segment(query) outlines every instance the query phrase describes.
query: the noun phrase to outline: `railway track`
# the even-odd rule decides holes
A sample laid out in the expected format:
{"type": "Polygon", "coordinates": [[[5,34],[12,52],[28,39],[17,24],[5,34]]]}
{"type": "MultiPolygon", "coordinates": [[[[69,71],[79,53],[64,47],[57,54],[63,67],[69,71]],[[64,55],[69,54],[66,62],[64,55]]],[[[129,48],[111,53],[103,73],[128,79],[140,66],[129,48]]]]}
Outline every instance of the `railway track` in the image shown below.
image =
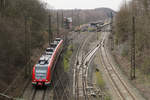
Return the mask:
{"type": "Polygon", "coordinates": [[[43,90],[39,89],[34,89],[34,94],[33,92],[32,100],[45,100],[45,96],[46,92],[47,89],[45,88],[44,90],[42,89],[43,90]]]}
{"type": "Polygon", "coordinates": [[[85,98],[83,99],[87,100],[88,98],[86,90],[87,86],[88,87],[87,83],[88,84],[87,80],[88,78],[87,79],[88,73],[88,64],[97,50],[100,46],[99,43],[93,48],[85,55],[83,55],[83,49],[85,45],[89,38],[89,36],[86,40],[82,41],[82,43],[78,49],[76,57],[76,64],[74,70],[74,82],[75,82],[73,86],[75,90],[73,90],[74,96],[75,94],[75,99],[78,100],[85,98]]]}
{"type": "Polygon", "coordinates": [[[116,70],[112,64],[112,63],[109,58],[108,55],[106,47],[105,48],[106,43],[104,42],[105,40],[108,41],[105,39],[108,39],[106,35],[108,35],[106,32],[102,42],[101,41],[101,45],[104,45],[102,46],[101,46],[100,50],[100,54],[103,66],[106,70],[108,74],[108,76],[109,76],[114,87],[114,89],[120,99],[121,100],[136,100],[135,96],[134,96],[127,85],[120,76],[118,72],[116,70]]]}
{"type": "Polygon", "coordinates": [[[32,88],[32,87],[30,84],[26,89],[25,93],[23,94],[23,98],[26,100],[46,100],[45,97],[46,97],[46,93],[51,91],[47,88],[32,88]]]}
{"type": "Polygon", "coordinates": [[[85,45],[88,40],[89,36],[86,40],[84,40],[78,49],[76,57],[76,66],[74,70],[74,75],[75,73],[74,77],[75,76],[74,80],[75,84],[75,90],[76,88],[75,92],[75,96],[77,100],[79,100],[79,97],[83,97],[83,84],[82,80],[83,82],[82,77],[82,65],[83,55],[84,57],[83,53],[83,49],[85,45]]]}
{"type": "MultiPolygon", "coordinates": [[[[101,47],[102,36],[100,38],[100,42],[97,43],[94,48],[89,51],[85,56],[83,62],[83,76],[84,82],[83,80],[84,84],[84,89],[85,93],[84,97],[85,95],[85,100],[93,100],[92,96],[89,95],[91,95],[90,92],[90,91],[93,92],[90,90],[91,91],[87,90],[91,85],[93,83],[89,83],[88,78],[88,76],[89,66],[94,57],[94,55],[95,55],[97,50],[101,47]]],[[[97,96],[98,98],[98,94],[96,94],[97,96]]],[[[100,34],[102,35],[104,34],[100,34]]]]}
{"type": "Polygon", "coordinates": [[[83,76],[84,82],[83,80],[84,84],[85,98],[85,100],[89,99],[87,92],[87,88],[89,87],[88,82],[89,84],[88,79],[88,71],[89,65],[94,57],[94,56],[96,52],[99,48],[101,45],[98,43],[94,49],[93,49],[89,52],[88,53],[85,58],[83,62],[83,76]]]}
{"type": "MultiPolygon", "coordinates": [[[[56,75],[57,79],[53,81],[56,81],[51,83],[53,84],[50,84],[53,86],[49,87],[34,88],[30,85],[32,84],[28,84],[28,85],[23,95],[23,98],[26,100],[70,100],[69,97],[68,93],[67,95],[66,93],[67,89],[65,87],[69,88],[69,83],[68,83],[64,86],[63,82],[62,81],[64,75],[63,73],[60,77],[57,72],[56,74],[55,72],[55,77],[56,75]],[[60,88],[62,90],[61,94],[62,93],[60,97],[60,95],[59,90],[60,88]],[[68,98],[67,99],[63,99],[64,96],[68,98]],[[58,88],[59,86],[59,89],[58,88]]],[[[71,91],[70,89],[69,91],[71,91]]]]}
{"type": "Polygon", "coordinates": [[[73,71],[74,75],[73,73],[73,95],[74,95],[76,100],[78,100],[83,97],[83,92],[84,94],[83,90],[84,92],[83,88],[83,84],[82,79],[83,81],[82,76],[82,69],[83,57],[83,55],[84,57],[83,52],[84,54],[83,49],[86,43],[90,37],[89,35],[84,41],[83,39],[80,45],[77,50],[76,56],[75,63],[73,71]]]}

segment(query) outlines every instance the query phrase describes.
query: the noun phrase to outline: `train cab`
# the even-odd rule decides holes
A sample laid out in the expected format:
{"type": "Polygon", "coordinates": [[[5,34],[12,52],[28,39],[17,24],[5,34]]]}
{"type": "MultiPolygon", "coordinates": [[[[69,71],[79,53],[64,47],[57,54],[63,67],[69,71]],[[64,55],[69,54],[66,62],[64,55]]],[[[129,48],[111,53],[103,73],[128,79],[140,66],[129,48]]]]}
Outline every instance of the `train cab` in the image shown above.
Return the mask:
{"type": "Polygon", "coordinates": [[[49,61],[51,57],[49,56],[47,56],[43,55],[38,62],[39,63],[35,65],[34,70],[33,70],[35,75],[34,76],[33,78],[32,76],[32,85],[35,86],[40,86],[49,85],[50,83],[50,78],[46,76],[49,76],[48,73],[49,75],[49,69],[48,71],[49,68],[48,67],[49,61]]]}
{"type": "Polygon", "coordinates": [[[55,67],[55,65],[60,54],[62,50],[63,46],[63,40],[59,38],[56,38],[54,42],[53,40],[53,44],[52,42],[48,48],[47,47],[44,53],[40,58],[36,65],[33,67],[32,76],[32,85],[35,86],[49,86],[51,82],[51,78],[52,78],[55,67]]]}

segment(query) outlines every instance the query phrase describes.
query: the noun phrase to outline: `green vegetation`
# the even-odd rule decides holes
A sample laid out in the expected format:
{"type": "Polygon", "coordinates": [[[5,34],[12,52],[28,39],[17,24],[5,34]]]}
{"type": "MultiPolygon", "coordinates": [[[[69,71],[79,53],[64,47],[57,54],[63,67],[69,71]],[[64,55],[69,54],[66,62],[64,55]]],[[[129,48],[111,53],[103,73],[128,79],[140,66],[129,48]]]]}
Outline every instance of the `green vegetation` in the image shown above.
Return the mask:
{"type": "Polygon", "coordinates": [[[111,100],[111,97],[107,90],[104,88],[106,87],[105,82],[103,79],[103,77],[101,73],[100,74],[99,70],[96,70],[95,74],[96,76],[96,82],[98,87],[103,91],[104,91],[105,94],[104,99],[105,100],[111,100]]]}
{"type": "Polygon", "coordinates": [[[104,100],[111,100],[111,96],[106,96],[105,95],[104,100]]]}
{"type": "Polygon", "coordinates": [[[96,29],[91,27],[89,27],[88,30],[90,32],[96,31],[96,29]]]}
{"type": "Polygon", "coordinates": [[[96,73],[96,76],[97,80],[96,78],[97,84],[101,89],[103,89],[105,88],[105,83],[101,74],[99,71],[94,72],[96,73]]]}
{"type": "Polygon", "coordinates": [[[69,71],[69,64],[70,58],[72,54],[73,50],[73,45],[69,45],[64,55],[63,61],[64,71],[67,72],[69,71]]]}

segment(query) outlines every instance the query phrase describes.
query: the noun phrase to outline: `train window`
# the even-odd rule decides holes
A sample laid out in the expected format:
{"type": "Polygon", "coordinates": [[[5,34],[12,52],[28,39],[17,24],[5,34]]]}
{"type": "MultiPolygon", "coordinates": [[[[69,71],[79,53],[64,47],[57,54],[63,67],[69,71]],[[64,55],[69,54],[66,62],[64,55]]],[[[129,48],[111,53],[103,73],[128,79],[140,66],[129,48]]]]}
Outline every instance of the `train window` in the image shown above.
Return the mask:
{"type": "Polygon", "coordinates": [[[35,75],[37,79],[46,79],[47,71],[48,67],[42,67],[36,66],[35,71],[35,75]]]}
{"type": "Polygon", "coordinates": [[[50,47],[51,46],[53,48],[54,48],[58,45],[55,43],[51,43],[50,47]]]}
{"type": "Polygon", "coordinates": [[[50,55],[51,56],[53,52],[46,52],[46,55],[50,55]]]}
{"type": "Polygon", "coordinates": [[[55,50],[52,48],[48,48],[47,47],[46,52],[53,52],[55,50]]]}
{"type": "Polygon", "coordinates": [[[56,38],[56,41],[61,41],[61,38],[56,38]]]}
{"type": "Polygon", "coordinates": [[[45,65],[45,60],[39,60],[39,64],[43,65],[44,63],[45,65]]]}
{"type": "Polygon", "coordinates": [[[60,42],[58,41],[54,41],[55,44],[58,44],[60,42]]]}

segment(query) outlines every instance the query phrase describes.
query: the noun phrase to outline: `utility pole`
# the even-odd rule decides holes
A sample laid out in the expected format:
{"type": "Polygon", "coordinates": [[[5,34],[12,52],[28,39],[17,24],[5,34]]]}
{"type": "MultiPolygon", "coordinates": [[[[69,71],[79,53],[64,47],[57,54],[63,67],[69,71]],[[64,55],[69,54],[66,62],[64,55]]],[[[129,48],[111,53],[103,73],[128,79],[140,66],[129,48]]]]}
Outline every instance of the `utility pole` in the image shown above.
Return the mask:
{"type": "Polygon", "coordinates": [[[64,20],[63,9],[62,12],[62,28],[64,28],[64,20]]]}
{"type": "Polygon", "coordinates": [[[72,27],[74,24],[74,15],[73,17],[74,13],[74,10],[72,10],[72,27]]]}
{"type": "Polygon", "coordinates": [[[98,31],[99,25],[97,23],[96,28],[97,39],[98,41],[98,31]]]}
{"type": "Polygon", "coordinates": [[[25,26],[24,24],[25,28],[24,26],[25,30],[25,43],[24,41],[25,45],[25,78],[28,76],[27,69],[28,71],[27,66],[27,58],[28,60],[27,55],[27,16],[25,16],[25,24],[24,22],[25,26]]]}
{"type": "Polygon", "coordinates": [[[97,39],[98,41],[98,27],[96,27],[97,39]]]}
{"type": "Polygon", "coordinates": [[[80,33],[80,29],[81,31],[80,26],[80,10],[78,10],[78,19],[79,31],[79,35],[80,33]]]}
{"type": "Polygon", "coordinates": [[[59,19],[58,10],[57,13],[57,36],[59,33],[59,19]]]}
{"type": "Polygon", "coordinates": [[[49,14],[49,45],[50,45],[51,40],[52,42],[53,36],[51,29],[51,14],[49,14]]]}
{"type": "Polygon", "coordinates": [[[30,76],[32,72],[31,59],[31,47],[32,49],[31,44],[32,37],[31,34],[31,30],[32,18],[30,16],[29,21],[29,25],[28,30],[29,34],[28,39],[29,37],[28,42],[28,50],[29,54],[27,55],[29,55],[28,59],[29,65],[28,64],[29,68],[28,72],[30,76]]]}
{"type": "Polygon", "coordinates": [[[29,77],[27,76],[31,74],[31,68],[32,70],[31,63],[31,33],[30,29],[31,25],[31,18],[29,22],[29,17],[25,16],[25,24],[24,22],[25,26],[24,24],[25,28],[24,26],[25,30],[25,78],[29,77]]]}
{"type": "Polygon", "coordinates": [[[126,5],[126,0],[125,1],[125,9],[126,7],[127,3],[126,5]]]}
{"type": "Polygon", "coordinates": [[[111,27],[110,31],[111,33],[111,50],[115,49],[114,48],[114,39],[113,35],[114,37],[113,30],[113,15],[111,11],[111,25],[110,23],[111,27]]]}
{"type": "Polygon", "coordinates": [[[78,25],[80,25],[80,10],[78,10],[78,25]]]}
{"type": "Polygon", "coordinates": [[[135,18],[133,15],[132,20],[132,35],[131,48],[131,71],[130,76],[131,74],[131,80],[135,79],[135,68],[136,70],[135,61],[135,18]]]}
{"type": "Polygon", "coordinates": [[[135,79],[135,67],[136,69],[135,62],[135,18],[134,14],[135,16],[134,11],[134,0],[133,0],[132,5],[132,28],[131,41],[131,69],[130,74],[131,80],[135,79]]]}
{"type": "Polygon", "coordinates": [[[0,13],[1,13],[0,17],[3,17],[3,14],[5,9],[6,1],[4,0],[0,0],[0,13]]]}
{"type": "Polygon", "coordinates": [[[0,0],[0,8],[3,9],[5,8],[6,2],[5,0],[0,0]]]}

